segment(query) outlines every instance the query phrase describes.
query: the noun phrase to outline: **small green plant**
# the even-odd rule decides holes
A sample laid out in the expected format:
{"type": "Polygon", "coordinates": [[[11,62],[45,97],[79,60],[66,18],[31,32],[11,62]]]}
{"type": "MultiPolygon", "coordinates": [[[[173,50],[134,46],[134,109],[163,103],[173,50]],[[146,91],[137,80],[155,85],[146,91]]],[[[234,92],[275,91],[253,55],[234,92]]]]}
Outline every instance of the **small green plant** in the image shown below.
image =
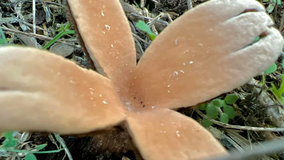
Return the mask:
{"type": "Polygon", "coordinates": [[[281,5],[282,3],[282,1],[280,0],[271,0],[273,1],[269,0],[263,0],[263,2],[269,2],[269,4],[267,8],[266,9],[268,13],[271,13],[274,9],[276,5],[281,5]]]}
{"type": "MultiPolygon", "coordinates": [[[[274,62],[265,72],[265,74],[269,74],[275,72],[277,70],[277,66],[274,62]]],[[[282,61],[282,63],[283,63],[283,62],[282,61]]]]}
{"type": "Polygon", "coordinates": [[[275,83],[271,83],[272,87],[270,88],[272,92],[277,99],[281,104],[284,104],[284,99],[282,95],[283,95],[284,91],[284,85],[283,81],[284,79],[284,75],[281,75],[281,81],[282,81],[280,86],[278,90],[275,85],[273,84],[275,83]]]}
{"type": "Polygon", "coordinates": [[[39,151],[43,149],[48,145],[46,144],[44,144],[38,145],[32,149],[30,150],[21,150],[17,149],[18,144],[18,140],[15,138],[14,137],[13,132],[9,131],[10,132],[5,132],[4,135],[5,140],[3,142],[2,146],[0,147],[0,151],[8,153],[5,155],[9,156],[9,153],[7,152],[16,153],[24,153],[25,155],[25,159],[23,160],[37,160],[36,156],[34,154],[50,153],[54,153],[59,152],[63,150],[61,147],[57,150],[49,151],[39,151]]]}
{"type": "MultiPolygon", "coordinates": [[[[270,89],[271,91],[277,99],[281,104],[284,104],[284,97],[282,96],[284,92],[284,86],[283,79],[284,81],[284,76],[282,73],[281,78],[281,84],[278,90],[273,82],[272,84],[271,82],[271,86],[272,86],[270,89]]],[[[262,81],[264,81],[261,83],[265,84],[265,75],[268,74],[275,72],[277,70],[277,66],[274,62],[265,72],[263,75],[262,81]]],[[[284,59],[283,59],[281,64],[282,66],[283,68],[284,66],[284,59]]]]}
{"type": "Polygon", "coordinates": [[[276,71],[277,70],[277,66],[274,62],[262,75],[262,80],[260,84],[260,86],[261,86],[265,85],[266,81],[266,74],[270,74],[276,71]]]}
{"type": "Polygon", "coordinates": [[[8,43],[7,42],[7,41],[4,33],[0,25],[0,47],[8,43]]]}
{"type": "Polygon", "coordinates": [[[139,20],[137,24],[136,22],[136,27],[145,32],[146,32],[151,39],[153,41],[156,37],[157,35],[152,32],[150,28],[144,21],[140,20],[139,20]]]}
{"type": "MultiPolygon", "coordinates": [[[[224,99],[224,100],[218,98],[211,101],[212,102],[202,104],[199,108],[201,110],[202,110],[206,111],[206,115],[211,118],[213,119],[217,119],[219,116],[219,120],[224,123],[228,123],[230,119],[234,119],[236,114],[234,108],[231,106],[230,105],[234,104],[238,99],[238,97],[237,96],[233,94],[228,94],[224,99]]],[[[206,127],[208,127],[212,125],[213,123],[207,119],[205,118],[203,118],[203,125],[206,127]]]]}
{"type": "Polygon", "coordinates": [[[46,49],[56,42],[57,40],[66,35],[74,34],[76,32],[73,30],[69,30],[70,26],[69,22],[64,26],[65,25],[61,25],[59,29],[56,31],[60,32],[50,41],[45,45],[41,48],[43,49],[46,49]]]}

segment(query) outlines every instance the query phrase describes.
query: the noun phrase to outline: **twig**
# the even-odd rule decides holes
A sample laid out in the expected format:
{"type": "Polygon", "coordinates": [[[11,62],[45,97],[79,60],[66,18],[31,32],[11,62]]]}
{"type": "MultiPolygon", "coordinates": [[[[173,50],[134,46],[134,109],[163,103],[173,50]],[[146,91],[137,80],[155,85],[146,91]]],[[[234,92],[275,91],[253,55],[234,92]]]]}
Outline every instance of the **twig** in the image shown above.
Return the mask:
{"type": "Polygon", "coordinates": [[[280,139],[278,139],[261,143],[253,146],[252,149],[249,147],[245,149],[247,150],[243,152],[233,151],[229,154],[224,156],[222,156],[215,158],[210,157],[210,160],[244,160],[249,158],[253,158],[264,155],[269,154],[271,154],[282,151],[284,150],[284,139],[282,138],[280,139]]]}
{"type": "MultiPolygon", "coordinates": [[[[33,8],[33,33],[36,34],[36,4],[35,0],[33,0],[32,6],[33,8]]],[[[37,43],[36,41],[35,46],[37,49],[37,43]]]]}
{"type": "Polygon", "coordinates": [[[237,129],[241,130],[258,131],[263,131],[280,132],[284,132],[284,128],[270,128],[258,127],[244,126],[236,125],[232,125],[220,122],[213,119],[202,113],[199,109],[195,109],[196,112],[202,117],[207,119],[215,124],[225,128],[237,129]]]}
{"type": "Polygon", "coordinates": [[[133,37],[136,38],[144,43],[147,43],[145,44],[150,45],[150,43],[140,37],[134,33],[132,33],[133,37]]]}
{"type": "MultiPolygon", "coordinates": [[[[53,39],[53,38],[37,34],[23,32],[16,30],[10,29],[6,27],[2,27],[2,30],[5,31],[14,33],[18,34],[22,34],[28,36],[36,38],[43,40],[45,40],[49,41],[53,39]]],[[[61,43],[74,47],[79,48],[80,48],[82,47],[75,45],[67,43],[66,43],[67,42],[76,42],[79,40],[75,39],[65,39],[63,42],[62,40],[59,40],[56,42],[61,43]],[[64,41],[65,41],[67,41],[65,42],[64,41]]]]}
{"type": "Polygon", "coordinates": [[[73,160],[72,156],[69,150],[66,145],[64,140],[61,138],[59,134],[54,134],[55,137],[60,144],[61,144],[65,151],[67,155],[70,160],[73,160]]]}
{"type": "MultiPolygon", "coordinates": [[[[154,18],[147,17],[133,13],[129,14],[131,15],[142,18],[150,20],[153,20],[154,18]]],[[[156,21],[164,24],[168,26],[170,24],[168,22],[161,20],[157,19],[159,20],[156,21]]]]}
{"type": "Polygon", "coordinates": [[[192,0],[187,0],[188,10],[192,9],[192,0]]]}
{"type": "Polygon", "coordinates": [[[145,7],[146,0],[141,0],[140,3],[140,7],[143,8],[145,7]]]}

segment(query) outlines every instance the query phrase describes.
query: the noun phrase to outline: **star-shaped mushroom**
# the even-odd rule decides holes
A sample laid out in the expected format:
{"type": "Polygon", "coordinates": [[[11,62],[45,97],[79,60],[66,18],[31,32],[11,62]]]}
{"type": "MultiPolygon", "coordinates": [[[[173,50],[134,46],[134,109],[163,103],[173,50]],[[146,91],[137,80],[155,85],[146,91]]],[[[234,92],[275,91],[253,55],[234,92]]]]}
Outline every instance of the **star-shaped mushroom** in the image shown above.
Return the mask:
{"type": "Polygon", "coordinates": [[[196,121],[173,110],[183,107],[192,106],[210,99],[244,84],[250,79],[268,68],[278,57],[281,51],[283,43],[282,37],[276,29],[272,28],[273,22],[265,12],[263,6],[254,0],[213,0],[198,6],[184,14],[167,27],[152,43],[136,66],[136,62],[134,45],[129,25],[118,0],[68,0],[68,5],[82,41],[82,46],[92,59],[99,73],[81,68],[72,62],[43,50],[23,47],[0,47],[0,130],[50,131],[65,134],[84,133],[123,124],[129,132],[135,144],[143,158],[149,160],[170,159],[197,159],[226,153],[226,151],[212,135],[196,121]],[[257,36],[261,36],[260,41],[254,42],[257,36]]]}

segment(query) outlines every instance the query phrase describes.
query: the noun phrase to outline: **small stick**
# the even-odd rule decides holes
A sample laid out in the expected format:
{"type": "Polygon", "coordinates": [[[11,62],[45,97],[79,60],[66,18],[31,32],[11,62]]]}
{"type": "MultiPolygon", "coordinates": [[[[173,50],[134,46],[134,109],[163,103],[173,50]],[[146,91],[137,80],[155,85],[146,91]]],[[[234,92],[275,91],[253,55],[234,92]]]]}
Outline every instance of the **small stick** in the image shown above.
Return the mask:
{"type": "MultiPolygon", "coordinates": [[[[36,4],[35,0],[33,0],[32,6],[33,8],[33,33],[36,34],[36,4]]],[[[37,42],[35,42],[35,46],[37,49],[37,42]]]]}
{"type": "Polygon", "coordinates": [[[207,119],[215,124],[225,128],[237,129],[241,130],[258,131],[262,131],[279,132],[284,132],[284,128],[270,128],[258,127],[244,126],[236,125],[232,125],[220,122],[213,119],[202,113],[199,109],[195,109],[196,112],[202,117],[207,119]]]}
{"type": "Polygon", "coordinates": [[[192,7],[192,0],[187,0],[188,10],[192,9],[193,5],[192,7]]]}
{"type": "MultiPolygon", "coordinates": [[[[244,160],[249,158],[253,158],[264,155],[269,154],[271,154],[282,151],[284,150],[284,139],[283,138],[279,139],[278,139],[261,143],[253,146],[251,149],[251,147],[247,147],[245,152],[233,151],[229,153],[230,154],[224,156],[220,156],[215,158],[210,157],[210,160],[244,160]]],[[[207,160],[209,160],[208,158],[207,160]]]]}

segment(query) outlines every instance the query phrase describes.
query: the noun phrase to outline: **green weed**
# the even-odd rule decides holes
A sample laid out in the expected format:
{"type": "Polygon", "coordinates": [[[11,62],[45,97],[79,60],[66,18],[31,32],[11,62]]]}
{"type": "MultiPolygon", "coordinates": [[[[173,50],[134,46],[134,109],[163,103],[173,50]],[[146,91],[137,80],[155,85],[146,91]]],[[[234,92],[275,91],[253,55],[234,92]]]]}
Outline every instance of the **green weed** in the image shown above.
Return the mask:
{"type": "Polygon", "coordinates": [[[4,133],[4,137],[5,139],[2,146],[0,147],[0,151],[4,153],[8,153],[5,155],[8,156],[10,155],[9,152],[12,153],[22,153],[25,155],[25,159],[23,160],[37,160],[36,156],[34,154],[52,153],[56,153],[61,151],[64,150],[60,147],[58,150],[46,151],[39,151],[43,149],[48,145],[46,144],[44,144],[38,145],[30,150],[21,150],[17,149],[18,144],[19,146],[18,139],[14,138],[13,133],[14,132],[9,131],[4,133]]]}
{"type": "Polygon", "coordinates": [[[136,27],[145,32],[146,32],[152,41],[158,36],[152,32],[150,28],[144,21],[140,20],[139,20],[137,24],[136,22],[136,27]]]}
{"type": "MultiPolygon", "coordinates": [[[[224,123],[228,123],[230,119],[234,119],[236,115],[235,112],[234,108],[231,106],[230,105],[234,104],[238,99],[238,97],[237,96],[233,94],[228,94],[224,99],[224,100],[218,98],[213,100],[210,102],[202,104],[199,108],[200,110],[204,110],[205,111],[207,116],[213,119],[217,119],[219,116],[219,120],[224,123]],[[223,112],[218,112],[221,111],[223,112]]],[[[207,119],[205,118],[203,118],[203,125],[206,127],[208,127],[212,125],[213,123],[207,119]]]]}
{"type": "Polygon", "coordinates": [[[49,47],[62,37],[66,35],[74,34],[76,32],[73,30],[69,30],[70,26],[69,21],[65,26],[63,25],[60,26],[60,29],[56,30],[60,32],[50,41],[45,45],[41,48],[43,49],[47,49],[49,47]]]}

